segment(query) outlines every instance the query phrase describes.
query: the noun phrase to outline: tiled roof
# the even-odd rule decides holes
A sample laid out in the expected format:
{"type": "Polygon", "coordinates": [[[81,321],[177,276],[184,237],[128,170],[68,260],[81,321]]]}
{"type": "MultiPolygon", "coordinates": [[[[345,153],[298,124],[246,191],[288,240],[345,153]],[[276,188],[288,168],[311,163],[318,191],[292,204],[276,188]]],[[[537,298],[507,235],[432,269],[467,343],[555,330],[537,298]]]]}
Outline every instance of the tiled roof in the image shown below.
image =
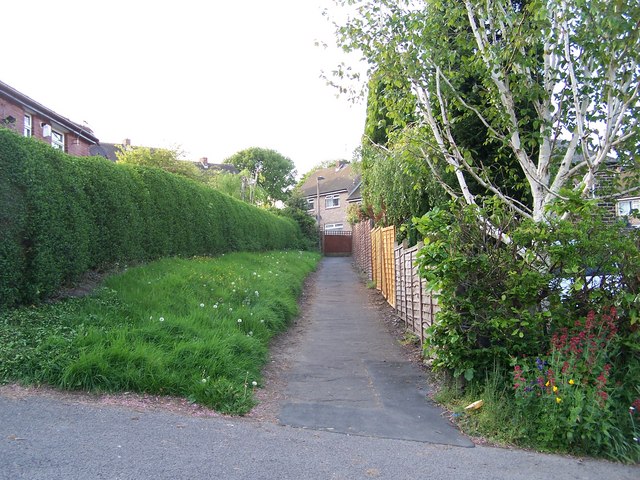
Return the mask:
{"type": "Polygon", "coordinates": [[[118,152],[122,146],[121,144],[107,143],[100,143],[97,145],[92,145],[90,148],[90,154],[94,156],[101,156],[106,158],[114,162],[118,160],[117,159],[116,152],[118,152]]]}
{"type": "Polygon", "coordinates": [[[75,134],[82,137],[90,143],[98,143],[99,141],[92,131],[88,126],[78,124],[59,114],[22,93],[0,80],[0,95],[27,108],[44,117],[54,121],[75,134]]]}
{"type": "Polygon", "coordinates": [[[354,179],[355,184],[351,191],[349,193],[347,198],[347,202],[357,202],[362,200],[361,189],[362,181],[360,175],[358,175],[355,180],[354,179]]]}
{"type": "Polygon", "coordinates": [[[316,196],[318,184],[320,195],[328,194],[333,192],[346,191],[350,193],[355,188],[357,183],[356,179],[357,177],[351,165],[345,162],[341,162],[335,166],[317,170],[309,177],[301,187],[301,190],[304,196],[316,196]],[[317,177],[325,177],[318,182],[317,177]]]}
{"type": "Polygon", "coordinates": [[[215,172],[219,172],[233,174],[238,174],[239,170],[235,166],[230,164],[206,163],[199,161],[194,161],[193,164],[198,168],[202,170],[215,172]]]}

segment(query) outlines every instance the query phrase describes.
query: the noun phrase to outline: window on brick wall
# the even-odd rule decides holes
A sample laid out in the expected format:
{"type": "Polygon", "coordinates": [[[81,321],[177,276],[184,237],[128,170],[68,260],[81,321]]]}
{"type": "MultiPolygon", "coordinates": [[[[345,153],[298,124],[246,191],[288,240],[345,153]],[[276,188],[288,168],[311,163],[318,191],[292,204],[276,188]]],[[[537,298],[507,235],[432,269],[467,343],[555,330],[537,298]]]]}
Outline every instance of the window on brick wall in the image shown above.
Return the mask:
{"type": "Polygon", "coordinates": [[[53,130],[52,129],[51,140],[51,145],[55,148],[63,151],[65,150],[64,135],[63,133],[53,130]]]}
{"type": "Polygon", "coordinates": [[[307,201],[307,209],[310,210],[315,210],[315,199],[313,198],[308,198],[307,201]]]}
{"type": "Polygon", "coordinates": [[[28,114],[24,114],[24,129],[23,133],[25,137],[31,137],[32,135],[32,116],[28,114]]]}
{"type": "Polygon", "coordinates": [[[640,210],[640,198],[636,198],[634,199],[626,199],[618,201],[617,206],[617,212],[619,216],[628,216],[634,213],[638,213],[640,210]]]}
{"type": "Polygon", "coordinates": [[[341,223],[336,223],[332,224],[325,224],[324,226],[324,230],[325,232],[332,231],[342,231],[344,227],[345,226],[341,223]]]}
{"type": "Polygon", "coordinates": [[[339,207],[339,195],[327,195],[325,199],[325,208],[329,209],[330,208],[334,208],[339,207]]]}

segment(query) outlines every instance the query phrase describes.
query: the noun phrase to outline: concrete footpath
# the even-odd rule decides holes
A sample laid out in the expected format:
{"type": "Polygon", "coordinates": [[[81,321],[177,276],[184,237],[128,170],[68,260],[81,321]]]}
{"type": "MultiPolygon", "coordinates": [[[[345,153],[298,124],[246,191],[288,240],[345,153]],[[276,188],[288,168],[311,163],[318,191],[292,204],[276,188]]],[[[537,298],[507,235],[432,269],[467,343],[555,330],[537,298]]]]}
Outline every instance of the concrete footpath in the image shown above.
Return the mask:
{"type": "Polygon", "coordinates": [[[306,329],[298,351],[292,362],[294,366],[287,380],[286,400],[279,414],[280,424],[357,435],[418,441],[472,448],[474,444],[458,432],[442,415],[442,410],[427,400],[428,389],[426,377],[419,367],[408,360],[397,340],[390,335],[377,308],[370,303],[368,291],[356,274],[348,257],[330,257],[322,259],[313,287],[310,304],[305,314],[306,329]]]}

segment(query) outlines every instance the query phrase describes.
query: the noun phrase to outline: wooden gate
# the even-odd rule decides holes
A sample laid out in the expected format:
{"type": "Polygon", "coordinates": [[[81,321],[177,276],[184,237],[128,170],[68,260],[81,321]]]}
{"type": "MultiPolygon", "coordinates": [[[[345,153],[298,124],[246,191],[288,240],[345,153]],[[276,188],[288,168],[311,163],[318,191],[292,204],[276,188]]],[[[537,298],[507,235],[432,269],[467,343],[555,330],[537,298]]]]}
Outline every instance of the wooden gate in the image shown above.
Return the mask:
{"type": "Polygon", "coordinates": [[[352,253],[352,232],[348,231],[330,231],[321,233],[322,243],[322,251],[325,256],[350,256],[352,253]]]}

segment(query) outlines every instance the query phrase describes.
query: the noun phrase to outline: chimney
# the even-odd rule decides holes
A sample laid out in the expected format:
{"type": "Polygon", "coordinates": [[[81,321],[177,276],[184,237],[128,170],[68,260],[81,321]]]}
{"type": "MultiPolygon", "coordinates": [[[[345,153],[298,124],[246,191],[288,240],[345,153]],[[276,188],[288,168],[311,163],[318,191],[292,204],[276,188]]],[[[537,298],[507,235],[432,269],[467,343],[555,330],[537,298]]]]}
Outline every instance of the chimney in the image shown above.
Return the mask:
{"type": "Polygon", "coordinates": [[[123,146],[126,147],[130,147],[131,145],[131,140],[129,138],[125,138],[123,141],[123,146]]]}

